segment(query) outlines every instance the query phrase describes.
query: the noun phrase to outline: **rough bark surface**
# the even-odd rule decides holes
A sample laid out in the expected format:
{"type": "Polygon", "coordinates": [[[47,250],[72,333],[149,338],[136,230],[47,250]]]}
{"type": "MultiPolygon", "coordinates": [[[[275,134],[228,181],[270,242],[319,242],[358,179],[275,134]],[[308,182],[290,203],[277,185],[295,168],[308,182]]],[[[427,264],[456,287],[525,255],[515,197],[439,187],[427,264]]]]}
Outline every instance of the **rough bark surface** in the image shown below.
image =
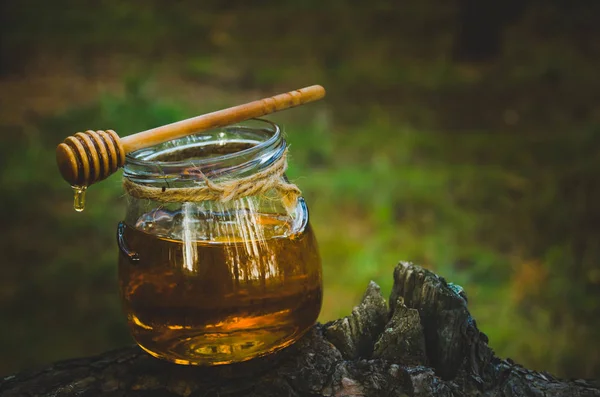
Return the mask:
{"type": "Polygon", "coordinates": [[[431,272],[409,263],[399,263],[394,272],[394,285],[388,310],[378,286],[371,281],[361,302],[348,317],[323,325],[317,324],[297,343],[278,354],[236,365],[206,368],[175,365],[152,358],[137,347],[130,347],[105,353],[99,356],[60,362],[41,370],[20,373],[0,380],[0,395],[5,396],[304,396],[524,396],[564,397],[600,396],[600,381],[560,380],[549,374],[530,371],[512,362],[495,357],[484,334],[480,332],[468,311],[466,297],[461,288],[445,281],[431,272]]]}

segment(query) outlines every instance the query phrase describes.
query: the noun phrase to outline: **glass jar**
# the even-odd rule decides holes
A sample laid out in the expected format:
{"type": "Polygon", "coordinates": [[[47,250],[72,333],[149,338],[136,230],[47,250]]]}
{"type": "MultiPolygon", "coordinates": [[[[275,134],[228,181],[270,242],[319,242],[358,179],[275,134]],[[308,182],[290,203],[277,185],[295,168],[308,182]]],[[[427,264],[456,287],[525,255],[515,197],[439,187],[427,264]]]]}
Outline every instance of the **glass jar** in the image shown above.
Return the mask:
{"type": "MultiPolygon", "coordinates": [[[[278,192],[273,189],[263,194],[238,198],[230,201],[167,202],[129,197],[125,218],[118,228],[120,290],[131,333],[138,344],[151,355],[180,364],[213,365],[244,361],[280,350],[296,341],[315,323],[321,307],[322,295],[321,265],[316,241],[309,223],[307,206],[301,197],[293,206],[287,205],[278,192]]],[[[182,138],[128,154],[124,168],[124,178],[143,186],[161,187],[162,191],[176,187],[196,187],[205,183],[204,177],[215,183],[256,174],[286,155],[286,143],[278,126],[265,120],[250,120],[239,124],[182,138]]]]}

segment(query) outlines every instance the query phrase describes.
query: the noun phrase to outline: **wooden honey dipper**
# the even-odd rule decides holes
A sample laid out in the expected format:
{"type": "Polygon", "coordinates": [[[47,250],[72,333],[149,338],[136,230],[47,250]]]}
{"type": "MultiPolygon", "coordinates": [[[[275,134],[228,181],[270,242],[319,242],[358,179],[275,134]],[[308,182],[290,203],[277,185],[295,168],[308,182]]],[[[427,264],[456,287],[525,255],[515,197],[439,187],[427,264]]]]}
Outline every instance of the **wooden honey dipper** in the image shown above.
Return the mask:
{"type": "Polygon", "coordinates": [[[251,102],[191,118],[151,129],[121,138],[113,130],[79,132],[66,138],[56,149],[56,156],[58,167],[62,176],[76,190],[76,210],[78,193],[82,194],[87,186],[106,178],[116,171],[125,164],[125,157],[127,153],[159,144],[174,139],[272,113],[297,106],[323,98],[325,94],[324,88],[318,84],[308,87],[251,102]]]}

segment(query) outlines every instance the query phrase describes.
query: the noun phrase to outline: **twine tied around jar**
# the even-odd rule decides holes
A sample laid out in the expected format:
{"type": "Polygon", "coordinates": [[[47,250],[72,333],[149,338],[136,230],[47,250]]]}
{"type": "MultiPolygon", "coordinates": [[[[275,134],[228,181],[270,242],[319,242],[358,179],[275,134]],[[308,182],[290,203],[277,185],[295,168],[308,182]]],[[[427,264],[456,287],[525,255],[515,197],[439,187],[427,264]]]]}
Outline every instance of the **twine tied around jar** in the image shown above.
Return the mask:
{"type": "Polygon", "coordinates": [[[288,182],[283,175],[287,169],[287,148],[282,156],[265,169],[246,177],[226,180],[218,183],[213,182],[197,169],[198,174],[204,182],[192,187],[174,188],[149,186],[136,183],[127,178],[123,178],[123,188],[131,196],[138,199],[146,199],[161,202],[195,202],[208,201],[229,202],[244,197],[262,195],[273,189],[281,195],[285,207],[289,209],[295,207],[298,199],[301,195],[300,189],[294,184],[288,182]]]}

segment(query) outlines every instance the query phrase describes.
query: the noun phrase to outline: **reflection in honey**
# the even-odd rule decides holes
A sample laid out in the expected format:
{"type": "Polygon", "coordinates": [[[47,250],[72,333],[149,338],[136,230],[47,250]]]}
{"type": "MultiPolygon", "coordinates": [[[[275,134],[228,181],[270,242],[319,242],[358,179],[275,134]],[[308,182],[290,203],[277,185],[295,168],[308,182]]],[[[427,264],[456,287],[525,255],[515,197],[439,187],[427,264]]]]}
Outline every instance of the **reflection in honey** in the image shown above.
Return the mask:
{"type": "MultiPolygon", "coordinates": [[[[292,343],[314,324],[320,310],[322,293],[321,268],[315,238],[309,225],[298,231],[293,230],[288,218],[257,213],[248,200],[245,208],[221,214],[212,213],[200,221],[192,208],[185,203],[180,213],[165,215],[168,219],[178,219],[179,238],[161,236],[155,225],[138,224],[136,228],[129,226],[125,229],[124,238],[130,250],[138,252],[140,262],[132,262],[122,253],[119,259],[121,291],[133,336],[142,347],[153,355],[183,364],[211,365],[242,361],[280,349],[292,343]]],[[[177,229],[170,225],[169,231],[177,229]]]]}

